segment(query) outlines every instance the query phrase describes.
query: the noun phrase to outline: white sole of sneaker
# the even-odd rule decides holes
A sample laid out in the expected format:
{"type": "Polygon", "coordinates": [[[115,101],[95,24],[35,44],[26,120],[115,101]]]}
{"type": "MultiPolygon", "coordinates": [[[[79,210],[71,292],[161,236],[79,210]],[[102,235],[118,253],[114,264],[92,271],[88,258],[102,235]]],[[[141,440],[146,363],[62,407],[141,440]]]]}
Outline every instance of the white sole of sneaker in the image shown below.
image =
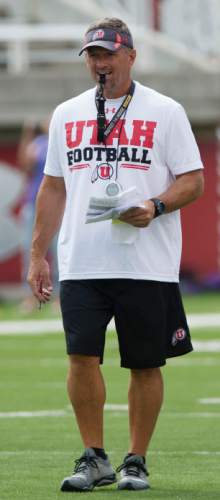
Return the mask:
{"type": "Polygon", "coordinates": [[[92,491],[93,487],[89,488],[90,487],[78,488],[77,487],[72,485],[67,481],[66,482],[62,484],[60,489],[61,489],[62,492],[79,492],[88,491],[92,491]]]}
{"type": "Polygon", "coordinates": [[[117,479],[115,475],[114,475],[107,477],[103,478],[96,484],[94,485],[98,487],[102,486],[105,486],[116,483],[117,481],[117,479]]]}
{"type": "Polygon", "coordinates": [[[96,487],[107,486],[116,483],[117,480],[115,475],[113,475],[111,476],[105,477],[100,480],[96,482],[94,482],[94,484],[89,487],[88,486],[83,488],[77,487],[71,484],[68,480],[64,482],[61,486],[61,491],[65,492],[80,492],[91,491],[96,487]]]}
{"type": "Polygon", "coordinates": [[[125,484],[121,484],[123,485],[118,484],[118,489],[121,490],[139,491],[148,489],[151,487],[148,485],[146,485],[138,488],[137,486],[136,488],[132,482],[128,482],[125,484]]]}

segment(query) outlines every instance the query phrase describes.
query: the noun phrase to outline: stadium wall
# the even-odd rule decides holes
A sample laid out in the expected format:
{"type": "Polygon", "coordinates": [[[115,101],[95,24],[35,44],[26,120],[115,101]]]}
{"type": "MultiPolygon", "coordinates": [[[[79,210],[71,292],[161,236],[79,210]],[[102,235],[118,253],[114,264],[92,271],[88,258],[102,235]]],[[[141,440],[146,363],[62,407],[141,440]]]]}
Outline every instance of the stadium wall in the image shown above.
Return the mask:
{"type": "MultiPolygon", "coordinates": [[[[195,276],[198,280],[202,281],[219,274],[220,270],[220,197],[219,155],[218,144],[214,131],[207,133],[195,130],[205,169],[205,176],[206,182],[205,195],[194,204],[182,210],[183,240],[183,249],[181,269],[183,276],[195,276]]],[[[22,229],[21,208],[23,203],[24,185],[24,179],[16,164],[16,159],[18,135],[15,134],[9,141],[0,145],[0,204],[1,208],[0,223],[0,283],[20,283],[22,279],[22,229]],[[11,181],[7,174],[16,172],[17,176],[12,176],[11,181]]]]}

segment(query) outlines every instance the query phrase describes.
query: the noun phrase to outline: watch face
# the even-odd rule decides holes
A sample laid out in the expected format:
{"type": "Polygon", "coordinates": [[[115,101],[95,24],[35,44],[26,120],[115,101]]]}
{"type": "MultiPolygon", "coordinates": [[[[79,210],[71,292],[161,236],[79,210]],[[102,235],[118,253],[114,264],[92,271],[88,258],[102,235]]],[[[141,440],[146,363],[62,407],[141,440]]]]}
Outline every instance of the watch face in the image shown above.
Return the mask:
{"type": "Polygon", "coordinates": [[[157,217],[163,214],[165,210],[165,205],[161,200],[156,198],[152,198],[151,201],[153,201],[155,208],[155,213],[154,217],[157,217]]]}
{"type": "Polygon", "coordinates": [[[164,203],[160,200],[158,200],[157,208],[159,215],[163,214],[163,213],[165,209],[165,207],[164,203]]]}

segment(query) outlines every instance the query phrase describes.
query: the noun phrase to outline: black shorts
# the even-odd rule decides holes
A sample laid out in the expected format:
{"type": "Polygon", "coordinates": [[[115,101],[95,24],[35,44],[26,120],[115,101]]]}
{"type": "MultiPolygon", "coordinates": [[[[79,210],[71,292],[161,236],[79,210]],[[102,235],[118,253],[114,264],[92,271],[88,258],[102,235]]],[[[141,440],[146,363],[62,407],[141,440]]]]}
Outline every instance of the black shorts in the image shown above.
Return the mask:
{"type": "Polygon", "coordinates": [[[66,280],[61,282],[61,307],[68,354],[80,354],[100,357],[100,363],[102,363],[105,343],[105,334],[108,323],[114,316],[119,345],[122,367],[137,369],[163,366],[166,362],[166,358],[182,355],[192,351],[191,339],[182,302],[178,284],[153,281],[126,279],[94,279],[90,280],[66,280]]]}

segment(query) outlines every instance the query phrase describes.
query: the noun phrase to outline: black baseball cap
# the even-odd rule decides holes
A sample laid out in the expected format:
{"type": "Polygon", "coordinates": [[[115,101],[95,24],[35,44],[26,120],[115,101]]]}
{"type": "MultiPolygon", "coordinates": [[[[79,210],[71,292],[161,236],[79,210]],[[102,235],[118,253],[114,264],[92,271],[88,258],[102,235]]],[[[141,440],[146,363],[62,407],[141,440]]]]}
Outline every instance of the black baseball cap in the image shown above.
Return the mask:
{"type": "Polygon", "coordinates": [[[86,33],[83,46],[79,53],[80,56],[87,48],[98,46],[102,47],[110,51],[114,52],[122,48],[129,48],[133,49],[133,40],[131,34],[123,31],[110,28],[97,28],[99,29],[94,29],[86,33]]]}

